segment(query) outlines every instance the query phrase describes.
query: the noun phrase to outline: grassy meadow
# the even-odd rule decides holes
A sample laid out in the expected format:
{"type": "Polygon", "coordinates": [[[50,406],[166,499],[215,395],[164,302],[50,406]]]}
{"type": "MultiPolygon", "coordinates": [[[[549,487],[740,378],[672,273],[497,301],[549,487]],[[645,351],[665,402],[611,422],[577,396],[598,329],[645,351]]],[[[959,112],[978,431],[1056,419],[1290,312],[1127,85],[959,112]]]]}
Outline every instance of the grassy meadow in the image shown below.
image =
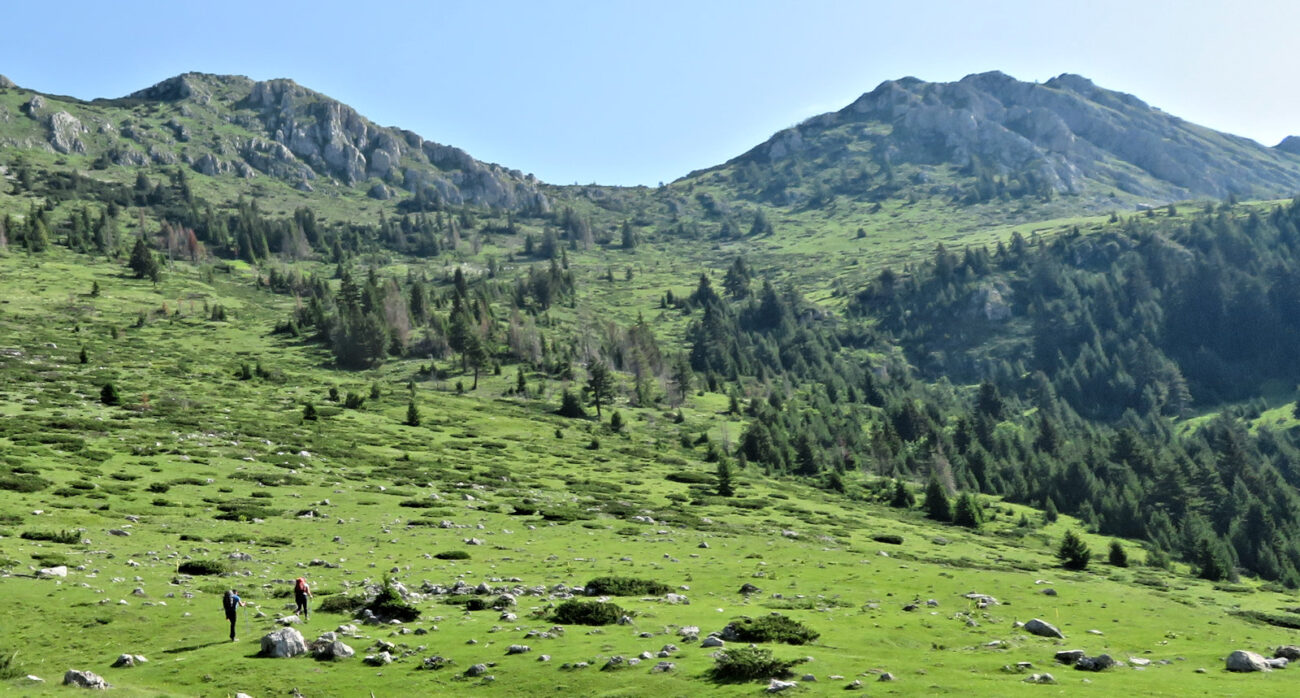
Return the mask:
{"type": "MultiPolygon", "coordinates": [[[[478,391],[457,393],[458,366],[447,361],[448,378],[431,378],[413,361],[394,360],[368,373],[334,371],[324,349],[270,331],[291,312],[293,299],[254,289],[249,270],[176,265],[157,286],[125,276],[122,265],[55,250],[44,255],[0,254],[0,565],[7,602],[0,614],[0,649],[9,660],[4,691],[16,695],[68,695],[60,680],[69,668],[95,671],[124,696],[419,695],[754,695],[767,683],[713,681],[714,650],[680,638],[680,627],[698,626],[701,639],[741,616],[787,615],[820,633],[810,645],[763,644],[781,658],[808,660],[793,668],[800,694],[836,694],[857,679],[871,695],[1017,695],[1031,693],[1118,695],[1294,695],[1299,679],[1292,670],[1242,676],[1223,671],[1223,657],[1236,648],[1260,651],[1300,641],[1300,632],[1251,618],[1300,625],[1295,598],[1254,584],[1212,585],[1181,572],[1142,567],[1138,544],[1126,543],[1133,567],[1106,565],[1107,539],[1085,534],[1094,562],[1083,573],[1062,570],[1053,554],[1071,519],[1046,525],[1039,512],[984,498],[987,522],[979,532],[937,524],[880,502],[880,482],[856,475],[841,495],[767,477],[754,467],[736,472],[737,498],[714,497],[714,470],[696,436],[734,442],[743,426],[720,395],[690,395],[680,409],[617,404],[626,428],[554,415],[563,384],[527,374],[528,397],[515,394],[515,367],[482,378],[478,391]],[[690,603],[670,603],[665,594],[610,598],[629,613],[630,625],[555,627],[552,615],[570,588],[610,575],[665,583],[690,603]],[[308,641],[348,623],[357,629],[341,637],[358,656],[338,661],[260,658],[258,640],[293,610],[289,584],[300,575],[314,586],[313,614],[298,626],[308,641]],[[421,617],[400,625],[368,625],[318,606],[374,589],[386,576],[410,589],[421,617]],[[1077,672],[1052,662],[1055,651],[1074,648],[1111,655],[1129,665],[1098,673],[1077,672]],[[233,586],[247,602],[234,644],[227,640],[220,593],[233,586]],[[1035,638],[1012,624],[1036,618],[1055,623],[1068,639],[1035,638]],[[510,612],[466,609],[472,598],[493,599],[505,591],[518,596],[510,612]],[[483,596],[424,593],[459,582],[492,588],[483,596]],[[367,396],[359,410],[328,400],[330,387],[367,396]],[[182,564],[215,560],[224,575],[186,574],[182,564]],[[394,663],[369,667],[361,658],[378,650],[389,642],[394,663]],[[122,652],[150,660],[133,668],[109,667],[122,652]],[[1056,686],[1025,684],[1029,672],[1053,672],[1056,686]],[[38,579],[37,569],[67,565],[67,578],[38,579]],[[1000,603],[981,609],[964,594],[994,595],[1000,603]],[[611,657],[638,658],[635,666],[604,670],[611,657]],[[120,405],[102,404],[104,384],[116,386],[120,405]],[[452,660],[444,669],[419,669],[433,655],[452,660]],[[404,424],[411,399],[421,413],[418,427],[404,424]],[[241,380],[241,365],[261,366],[257,376],[241,380]],[[488,665],[484,676],[464,675],[475,664],[488,665]],[[211,320],[215,305],[225,307],[227,320],[211,320]],[[468,559],[440,559],[448,551],[464,551],[468,559]],[[307,402],[319,419],[302,419],[307,402]]],[[[620,312],[654,314],[652,274],[637,299],[620,312]]]]}

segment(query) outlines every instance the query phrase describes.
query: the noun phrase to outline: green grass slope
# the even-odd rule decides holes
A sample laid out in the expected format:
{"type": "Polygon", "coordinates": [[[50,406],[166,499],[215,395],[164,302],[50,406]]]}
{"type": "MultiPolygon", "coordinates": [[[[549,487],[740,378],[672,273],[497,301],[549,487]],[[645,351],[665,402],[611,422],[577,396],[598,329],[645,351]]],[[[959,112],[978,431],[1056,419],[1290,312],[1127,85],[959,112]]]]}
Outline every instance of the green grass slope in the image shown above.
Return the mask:
{"type": "Polygon", "coordinates": [[[477,392],[458,394],[448,380],[424,379],[415,361],[394,361],[367,373],[338,373],[321,350],[270,333],[294,301],[254,290],[239,265],[229,275],[178,264],[158,286],[124,277],[122,267],[56,250],[39,257],[0,255],[0,555],[7,601],[0,613],[0,646],[17,676],[4,680],[5,690],[24,695],[66,695],[59,679],[68,668],[91,670],[107,678],[118,695],[412,695],[746,695],[758,693],[766,682],[719,683],[709,678],[716,650],[680,638],[681,627],[698,626],[701,638],[742,616],[787,615],[820,634],[800,647],[761,642],[780,658],[808,660],[794,668],[802,693],[834,693],[860,678],[873,695],[1003,695],[1031,691],[1151,695],[1293,695],[1297,678],[1288,671],[1240,676],[1223,671],[1223,657],[1236,648],[1261,651],[1298,641],[1294,597],[1249,584],[1216,587],[1175,571],[1104,564],[1105,539],[1086,535],[1095,559],[1084,573],[1061,570],[1053,553],[1070,520],[1043,526],[1038,512],[984,499],[987,522],[979,532],[939,524],[883,504],[878,482],[850,476],[843,496],[768,478],[753,468],[736,472],[738,497],[714,497],[713,464],[682,438],[706,432],[718,443],[732,442],[742,429],[719,395],[688,396],[679,425],[673,412],[620,405],[626,429],[553,415],[562,385],[533,378],[528,399],[510,394],[514,375],[486,376],[477,392]],[[359,656],[334,662],[260,658],[258,640],[291,611],[290,582],[306,575],[317,593],[310,620],[298,626],[309,641],[346,623],[358,628],[342,637],[359,656]],[[571,588],[611,574],[667,584],[690,603],[671,603],[666,594],[611,598],[628,612],[630,625],[555,627],[552,614],[571,588]],[[367,625],[318,607],[340,596],[362,596],[387,576],[407,587],[421,616],[403,625],[367,625]],[[1110,654],[1128,665],[1094,675],[1053,664],[1054,652],[1072,648],[1110,654]],[[232,585],[249,601],[235,644],[227,641],[219,596],[232,585]],[[1036,617],[1057,624],[1068,639],[1039,639],[1012,625],[1036,617]],[[470,598],[495,599],[504,591],[518,596],[510,618],[495,610],[467,610],[470,598]],[[328,388],[368,395],[373,384],[381,395],[352,410],[327,400],[328,388]],[[182,563],[216,559],[230,568],[225,577],[184,574],[182,563]],[[1030,686],[1018,663],[1056,675],[1057,687],[1030,686]],[[390,642],[394,663],[374,668],[361,660],[390,642]],[[458,582],[492,589],[479,596],[435,593],[458,582]],[[122,652],[150,659],[134,669],[109,667],[122,652]],[[101,387],[111,381],[122,398],[118,407],[101,404],[101,387]],[[67,578],[37,579],[37,569],[67,564],[67,578]],[[244,381],[235,375],[242,364],[261,365],[263,375],[244,381]],[[981,609],[964,594],[992,594],[1000,604],[981,609]],[[604,670],[612,657],[636,658],[651,657],[621,669],[604,670]],[[419,427],[403,424],[412,399],[422,415],[419,427]],[[443,669],[418,669],[433,655],[453,660],[443,669]],[[228,309],[227,321],[209,319],[217,303],[228,309]],[[301,419],[307,402],[317,407],[317,421],[301,419]],[[440,559],[446,551],[465,551],[467,560],[440,559]],[[464,675],[475,664],[487,664],[485,676],[464,675]]]}

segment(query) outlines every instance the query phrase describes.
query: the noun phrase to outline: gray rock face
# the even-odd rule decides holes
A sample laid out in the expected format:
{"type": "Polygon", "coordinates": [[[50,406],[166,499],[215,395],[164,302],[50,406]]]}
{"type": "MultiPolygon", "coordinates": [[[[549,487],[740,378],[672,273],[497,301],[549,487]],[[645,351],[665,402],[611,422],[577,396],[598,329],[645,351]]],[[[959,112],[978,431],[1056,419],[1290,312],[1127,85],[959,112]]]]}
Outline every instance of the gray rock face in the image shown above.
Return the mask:
{"type": "Polygon", "coordinates": [[[73,686],[81,688],[101,690],[107,689],[111,687],[102,677],[89,671],[83,671],[70,669],[64,674],[63,685],[73,686]]]}
{"type": "Polygon", "coordinates": [[[1241,672],[1269,671],[1271,668],[1267,660],[1262,656],[1253,652],[1241,650],[1233,651],[1226,659],[1225,667],[1228,671],[1241,672]]]}
{"type": "Polygon", "coordinates": [[[1043,637],[1063,639],[1065,638],[1064,634],[1053,625],[1042,620],[1036,618],[1024,624],[1024,630],[1034,635],[1043,637]]]}
{"type": "Polygon", "coordinates": [[[1300,187],[1300,143],[1290,139],[1270,149],[1249,140],[1202,129],[1153,108],[1134,96],[1099,88],[1086,78],[1065,74],[1041,84],[1019,81],[999,72],[970,75],[954,83],[929,83],[913,78],[887,81],[840,111],[818,116],[780,132],[738,159],[762,165],[777,164],[789,158],[830,163],[868,151],[877,162],[887,157],[892,164],[979,166],[992,175],[1027,177],[1058,193],[1084,193],[1089,180],[1164,202],[1207,196],[1222,198],[1233,192],[1289,194],[1300,187]]]}
{"type": "Polygon", "coordinates": [[[22,106],[22,110],[30,117],[34,119],[39,118],[40,114],[46,107],[46,102],[41,95],[34,95],[29,101],[22,106]]]}
{"type": "Polygon", "coordinates": [[[66,578],[68,573],[68,568],[63,565],[47,568],[42,568],[37,571],[37,578],[66,578]]]}
{"type": "Polygon", "coordinates": [[[63,110],[50,115],[47,125],[50,131],[50,143],[56,151],[64,154],[73,153],[84,154],[87,150],[79,135],[87,132],[86,127],[75,117],[63,110]]]}
{"type": "Polygon", "coordinates": [[[296,656],[307,651],[306,643],[301,633],[292,627],[285,627],[263,636],[261,640],[261,655],[276,658],[287,658],[296,656]]]}
{"type": "Polygon", "coordinates": [[[0,74],[0,89],[5,89],[16,88],[17,86],[13,81],[6,76],[0,74]]]}

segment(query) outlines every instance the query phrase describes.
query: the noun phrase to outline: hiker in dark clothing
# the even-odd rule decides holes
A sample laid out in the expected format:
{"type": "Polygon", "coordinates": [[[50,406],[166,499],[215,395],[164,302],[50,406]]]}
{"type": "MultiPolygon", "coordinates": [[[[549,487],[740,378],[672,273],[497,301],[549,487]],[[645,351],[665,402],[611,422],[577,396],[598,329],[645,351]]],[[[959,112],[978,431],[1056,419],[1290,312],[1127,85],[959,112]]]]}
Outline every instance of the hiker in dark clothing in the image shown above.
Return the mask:
{"type": "Polygon", "coordinates": [[[303,577],[300,577],[295,580],[294,589],[294,595],[296,604],[295,613],[300,613],[305,621],[308,617],[309,612],[308,605],[308,601],[312,595],[309,586],[303,577]]]}
{"type": "Polygon", "coordinates": [[[233,589],[225,592],[223,599],[223,606],[227,620],[230,622],[230,641],[236,641],[237,609],[246,605],[233,589]]]}

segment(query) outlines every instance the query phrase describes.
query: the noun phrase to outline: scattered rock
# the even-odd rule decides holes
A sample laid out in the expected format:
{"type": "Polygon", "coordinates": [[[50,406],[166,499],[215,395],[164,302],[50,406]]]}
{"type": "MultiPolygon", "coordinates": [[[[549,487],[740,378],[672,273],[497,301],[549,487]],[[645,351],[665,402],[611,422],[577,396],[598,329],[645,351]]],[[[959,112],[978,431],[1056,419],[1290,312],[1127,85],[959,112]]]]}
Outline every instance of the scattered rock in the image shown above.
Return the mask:
{"type": "Polygon", "coordinates": [[[761,589],[750,583],[745,583],[740,587],[739,592],[744,595],[749,595],[761,593],[761,589]]]}
{"type": "Polygon", "coordinates": [[[371,666],[383,666],[392,663],[393,659],[391,655],[388,651],[382,651],[374,655],[367,655],[363,660],[364,663],[371,666]]]}
{"type": "Polygon", "coordinates": [[[1034,635],[1051,638],[1064,639],[1065,637],[1063,633],[1053,625],[1042,620],[1036,618],[1026,622],[1023,629],[1034,635]]]}
{"type": "Polygon", "coordinates": [[[677,668],[673,662],[661,661],[651,668],[651,673],[664,673],[673,671],[677,668]]]}
{"type": "Polygon", "coordinates": [[[488,667],[484,664],[475,664],[465,670],[464,675],[468,677],[477,677],[486,674],[488,667]]]}
{"type": "Polygon", "coordinates": [[[1058,593],[1056,589],[1051,587],[1043,588],[1040,593],[1046,596],[1057,597],[1058,593]]]}
{"type": "Polygon", "coordinates": [[[1074,665],[1074,669],[1082,671],[1101,671],[1115,667],[1117,663],[1109,654],[1102,654],[1096,657],[1089,657],[1085,656],[1078,659],[1074,665]]]}
{"type": "Polygon", "coordinates": [[[120,655],[111,666],[115,668],[130,668],[142,663],[147,663],[148,659],[141,655],[134,655],[125,653],[120,655]]]}
{"type": "Polygon", "coordinates": [[[777,679],[771,679],[766,691],[768,693],[778,693],[798,686],[798,682],[788,681],[784,681],[777,679]]]}
{"type": "Polygon", "coordinates": [[[64,674],[63,685],[66,685],[89,689],[104,690],[112,687],[102,677],[89,671],[83,671],[70,669],[64,674]]]}
{"type": "Polygon", "coordinates": [[[1057,682],[1051,673],[1035,673],[1025,678],[1023,682],[1035,684],[1056,684],[1057,682]]]}
{"type": "Polygon", "coordinates": [[[346,644],[332,637],[328,638],[323,636],[312,645],[311,650],[313,657],[320,660],[335,660],[349,658],[355,656],[355,650],[346,644]]]}
{"type": "Polygon", "coordinates": [[[291,627],[286,627],[268,634],[261,638],[261,655],[276,658],[289,658],[306,652],[307,648],[305,640],[299,631],[291,627]]]}
{"type": "Polygon", "coordinates": [[[1257,653],[1242,650],[1238,650],[1231,653],[1226,659],[1226,667],[1227,671],[1240,672],[1269,671],[1271,668],[1265,658],[1257,653]]]}
{"type": "Polygon", "coordinates": [[[1063,664],[1072,665],[1085,656],[1085,651],[1081,649],[1072,649],[1059,651],[1055,653],[1055,660],[1063,664]]]}
{"type": "Polygon", "coordinates": [[[302,621],[300,617],[296,614],[287,616],[277,619],[277,623],[283,626],[289,626],[301,623],[302,621]]]}
{"type": "Polygon", "coordinates": [[[689,605],[690,601],[686,596],[674,593],[667,593],[664,598],[665,602],[672,605],[689,605]]]}
{"type": "Polygon", "coordinates": [[[531,651],[531,646],[514,644],[508,647],[506,654],[509,655],[523,654],[531,651]]]}
{"type": "Polygon", "coordinates": [[[725,642],[721,638],[714,636],[710,636],[705,638],[701,645],[702,648],[720,648],[725,646],[725,642]]]}
{"type": "Polygon", "coordinates": [[[895,680],[895,677],[889,672],[883,672],[878,679],[879,682],[891,682],[895,680]]]}
{"type": "Polygon", "coordinates": [[[1279,657],[1281,658],[1266,659],[1266,662],[1270,668],[1277,669],[1284,669],[1287,667],[1290,660],[1284,657],[1279,657]]]}
{"type": "Polygon", "coordinates": [[[1286,645],[1277,647],[1274,653],[1274,658],[1285,658],[1293,662],[1300,660],[1300,646],[1292,645],[1286,645]]]}
{"type": "Polygon", "coordinates": [[[37,576],[40,578],[67,578],[68,568],[63,565],[48,568],[42,568],[37,571],[37,576]]]}
{"type": "Polygon", "coordinates": [[[854,680],[845,686],[845,690],[862,690],[864,686],[863,682],[859,679],[854,680]]]}

